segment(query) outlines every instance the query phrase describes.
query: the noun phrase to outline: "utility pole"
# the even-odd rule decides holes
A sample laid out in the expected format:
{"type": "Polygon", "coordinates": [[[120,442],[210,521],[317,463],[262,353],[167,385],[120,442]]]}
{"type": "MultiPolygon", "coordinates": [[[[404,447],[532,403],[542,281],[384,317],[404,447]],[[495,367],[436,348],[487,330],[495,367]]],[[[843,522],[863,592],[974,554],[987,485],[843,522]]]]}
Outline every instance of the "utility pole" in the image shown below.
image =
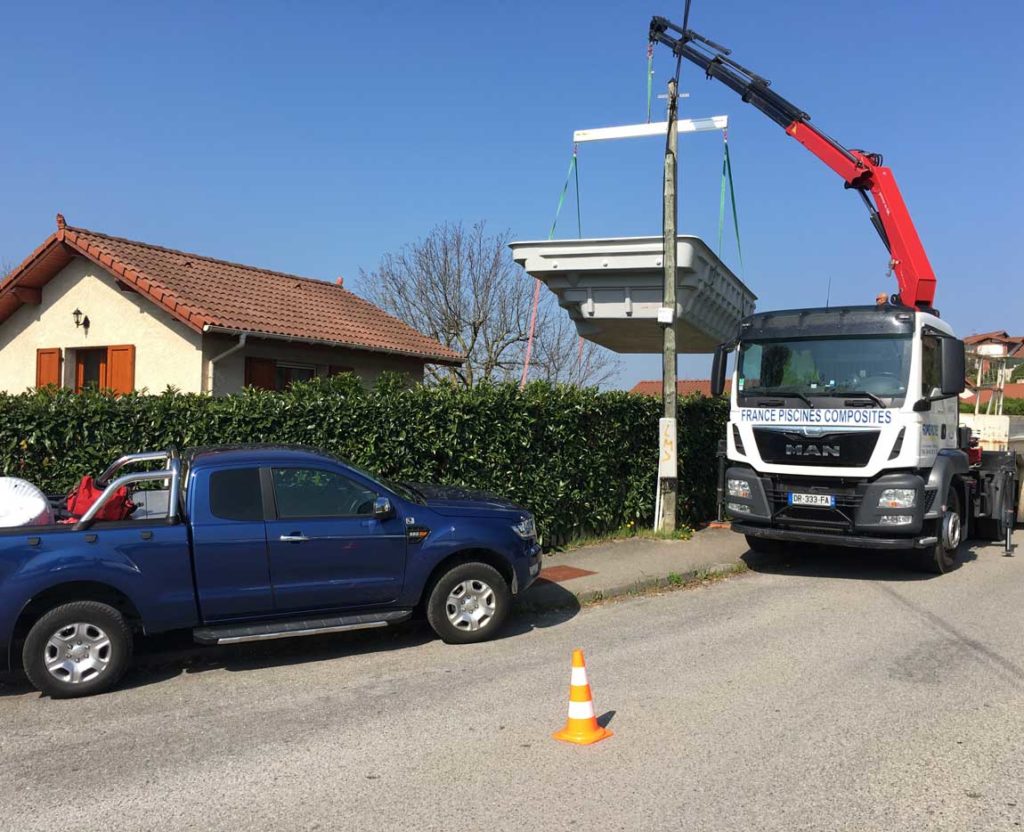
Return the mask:
{"type": "Polygon", "coordinates": [[[656,518],[656,529],[673,533],[676,528],[677,494],[677,406],[676,299],[677,147],[677,105],[678,95],[677,80],[671,79],[668,84],[668,131],[664,167],[664,186],[663,223],[664,249],[663,253],[664,277],[662,307],[658,317],[663,326],[663,386],[664,416],[659,426],[659,512],[656,518]]]}

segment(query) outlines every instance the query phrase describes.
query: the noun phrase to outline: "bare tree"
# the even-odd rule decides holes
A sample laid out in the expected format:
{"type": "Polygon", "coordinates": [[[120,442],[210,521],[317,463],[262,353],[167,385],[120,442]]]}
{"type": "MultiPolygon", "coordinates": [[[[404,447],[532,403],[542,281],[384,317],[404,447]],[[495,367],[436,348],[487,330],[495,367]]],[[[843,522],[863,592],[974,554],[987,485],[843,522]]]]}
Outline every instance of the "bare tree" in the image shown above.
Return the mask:
{"type": "MultiPolygon", "coordinates": [[[[360,288],[367,298],[390,313],[466,357],[463,367],[427,366],[428,379],[450,379],[469,386],[485,380],[502,381],[519,379],[528,341],[534,281],[512,261],[508,247],[510,232],[489,235],[482,221],[467,229],[462,223],[445,223],[433,228],[426,237],[393,253],[385,254],[376,270],[360,275],[360,288]]],[[[546,290],[542,295],[532,353],[530,377],[577,384],[595,384],[606,380],[614,368],[610,353],[586,342],[581,361],[573,326],[546,290]]]]}
{"type": "Polygon", "coordinates": [[[6,278],[10,273],[14,271],[15,265],[13,262],[4,258],[0,258],[0,281],[6,278]]]}

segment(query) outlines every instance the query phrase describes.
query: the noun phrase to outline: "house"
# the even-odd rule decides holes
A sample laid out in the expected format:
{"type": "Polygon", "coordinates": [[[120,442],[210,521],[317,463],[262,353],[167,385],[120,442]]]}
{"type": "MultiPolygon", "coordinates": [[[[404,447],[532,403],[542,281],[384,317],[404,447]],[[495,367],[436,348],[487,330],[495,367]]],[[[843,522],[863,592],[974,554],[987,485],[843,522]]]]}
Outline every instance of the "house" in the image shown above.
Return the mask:
{"type": "Polygon", "coordinates": [[[983,355],[996,357],[1005,356],[1014,357],[1024,353],[1024,336],[1009,336],[1006,331],[994,331],[968,336],[963,339],[968,351],[983,355]]]}
{"type": "MultiPolygon", "coordinates": [[[[709,379],[678,379],[677,384],[677,397],[683,397],[693,395],[711,396],[711,383],[709,379]]],[[[629,392],[634,394],[647,395],[661,397],[663,390],[662,380],[644,380],[637,383],[629,392]]],[[[726,380],[726,393],[731,387],[731,380],[726,380]]]]}
{"type": "Polygon", "coordinates": [[[461,364],[461,356],[336,284],[247,266],[69,226],[58,213],[56,231],[0,283],[0,391],[17,392],[53,384],[78,390],[91,386],[122,392],[145,389],[156,394],[171,386],[182,392],[236,393],[246,386],[280,390],[296,380],[350,371],[371,385],[383,371],[395,371],[422,381],[424,364],[461,364]]]}

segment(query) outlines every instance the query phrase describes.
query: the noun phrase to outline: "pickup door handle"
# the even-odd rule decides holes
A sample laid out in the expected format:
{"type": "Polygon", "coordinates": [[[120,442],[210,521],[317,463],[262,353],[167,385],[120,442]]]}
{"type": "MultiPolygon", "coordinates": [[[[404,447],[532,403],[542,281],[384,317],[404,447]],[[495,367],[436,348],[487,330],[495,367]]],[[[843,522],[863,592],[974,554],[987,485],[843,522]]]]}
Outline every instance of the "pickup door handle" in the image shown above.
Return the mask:
{"type": "Polygon", "coordinates": [[[291,533],[293,534],[281,535],[279,539],[282,542],[296,543],[309,541],[309,538],[299,533],[291,533]]]}

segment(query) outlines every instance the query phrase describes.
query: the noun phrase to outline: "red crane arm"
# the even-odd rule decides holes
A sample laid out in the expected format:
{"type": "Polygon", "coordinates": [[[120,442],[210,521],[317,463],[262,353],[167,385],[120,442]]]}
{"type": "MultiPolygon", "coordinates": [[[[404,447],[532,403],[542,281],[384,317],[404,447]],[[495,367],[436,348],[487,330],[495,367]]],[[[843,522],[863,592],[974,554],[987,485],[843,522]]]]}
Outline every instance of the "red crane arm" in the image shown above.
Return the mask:
{"type": "Polygon", "coordinates": [[[899,285],[898,301],[908,306],[929,309],[933,306],[936,278],[891,169],[883,165],[881,155],[846,148],[815,127],[807,114],[770,89],[770,82],[728,58],[731,51],[690,30],[684,30],[662,17],[653,17],[650,29],[650,40],[669,45],[677,56],[684,57],[702,68],[707,76],[721,81],[774,121],[843,179],[846,187],[858,191],[869,211],[872,223],[889,251],[891,268],[899,285]]]}

